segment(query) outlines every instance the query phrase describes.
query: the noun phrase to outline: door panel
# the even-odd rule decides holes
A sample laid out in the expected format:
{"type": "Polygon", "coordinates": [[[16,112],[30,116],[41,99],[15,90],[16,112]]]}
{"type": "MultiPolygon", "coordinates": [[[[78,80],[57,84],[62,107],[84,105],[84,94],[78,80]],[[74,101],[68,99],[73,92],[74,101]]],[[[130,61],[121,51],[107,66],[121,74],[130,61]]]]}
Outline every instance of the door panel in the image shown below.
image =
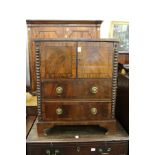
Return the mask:
{"type": "Polygon", "coordinates": [[[113,51],[113,43],[101,42],[79,42],[78,45],[77,49],[78,53],[78,77],[81,78],[111,78],[112,76],[112,65],[113,57],[112,59],[113,51]]]}
{"type": "Polygon", "coordinates": [[[45,42],[41,43],[41,64],[40,68],[41,72],[41,79],[60,78],[75,78],[76,76],[76,43],[66,42],[48,42],[44,43],[45,42]]]}

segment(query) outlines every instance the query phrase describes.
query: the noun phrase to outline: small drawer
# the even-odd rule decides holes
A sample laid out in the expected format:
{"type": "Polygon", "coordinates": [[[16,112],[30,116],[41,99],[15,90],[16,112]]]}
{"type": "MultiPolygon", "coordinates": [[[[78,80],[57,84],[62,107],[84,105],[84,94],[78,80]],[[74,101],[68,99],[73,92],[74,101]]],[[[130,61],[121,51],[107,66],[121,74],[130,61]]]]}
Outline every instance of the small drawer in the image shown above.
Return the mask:
{"type": "Polygon", "coordinates": [[[27,153],[25,154],[30,155],[50,155],[50,152],[51,148],[50,143],[42,143],[44,144],[38,143],[27,143],[27,153]]]}
{"type": "Polygon", "coordinates": [[[47,101],[42,103],[42,112],[43,120],[54,121],[76,121],[97,120],[110,119],[111,117],[111,103],[103,102],[49,102],[47,101]]]}
{"type": "Polygon", "coordinates": [[[86,79],[88,80],[82,79],[77,79],[75,80],[67,79],[65,80],[48,80],[42,82],[42,91],[41,93],[43,98],[48,99],[65,99],[63,98],[70,99],[111,99],[112,95],[112,83],[111,79],[86,79]]]}

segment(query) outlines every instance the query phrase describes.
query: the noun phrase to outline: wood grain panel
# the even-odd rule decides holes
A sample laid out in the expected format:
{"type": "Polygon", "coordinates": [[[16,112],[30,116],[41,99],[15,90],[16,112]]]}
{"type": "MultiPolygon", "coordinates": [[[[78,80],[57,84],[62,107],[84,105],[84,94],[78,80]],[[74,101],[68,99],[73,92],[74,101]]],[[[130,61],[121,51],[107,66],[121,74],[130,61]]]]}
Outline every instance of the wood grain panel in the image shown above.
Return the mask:
{"type": "Polygon", "coordinates": [[[96,27],[66,27],[65,29],[64,27],[65,38],[85,38],[89,39],[87,38],[92,39],[98,38],[100,37],[99,34],[101,33],[97,32],[101,30],[100,29],[96,27]]]}
{"type": "Polygon", "coordinates": [[[42,85],[42,98],[51,99],[60,99],[58,100],[65,99],[104,99],[108,99],[110,100],[112,96],[112,79],[86,79],[88,80],[83,79],[79,79],[69,80],[62,79],[60,80],[44,80],[41,85],[42,85]],[[56,88],[58,87],[62,87],[63,91],[62,94],[57,94],[56,92],[56,88]],[[92,87],[95,87],[93,86],[97,87],[97,93],[95,94],[91,92],[92,87]]]}
{"type": "Polygon", "coordinates": [[[111,117],[111,105],[110,103],[96,102],[43,102],[42,106],[43,112],[42,111],[43,120],[50,121],[74,121],[89,120],[97,120],[110,119],[111,117]],[[96,108],[97,110],[97,114],[95,115],[94,116],[91,112],[91,108],[96,108]],[[63,112],[61,115],[59,115],[56,113],[56,109],[59,109],[57,108],[61,108],[63,112]]]}
{"type": "Polygon", "coordinates": [[[113,57],[112,59],[113,53],[113,43],[101,42],[79,42],[78,45],[78,77],[81,78],[111,78],[112,76],[112,67],[113,57]]]}
{"type": "Polygon", "coordinates": [[[75,48],[76,43],[70,42],[58,42],[52,43],[54,42],[50,42],[48,43],[41,43],[41,49],[40,53],[41,61],[41,77],[42,79],[59,78],[75,78],[76,76],[76,46],[75,48]]]}

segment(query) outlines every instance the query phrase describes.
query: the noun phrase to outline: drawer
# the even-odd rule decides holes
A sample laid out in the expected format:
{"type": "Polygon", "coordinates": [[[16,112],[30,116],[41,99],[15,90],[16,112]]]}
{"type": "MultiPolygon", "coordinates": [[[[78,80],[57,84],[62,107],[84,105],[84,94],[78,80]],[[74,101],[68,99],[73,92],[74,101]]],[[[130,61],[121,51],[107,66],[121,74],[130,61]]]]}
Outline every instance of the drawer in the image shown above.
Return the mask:
{"type": "Polygon", "coordinates": [[[111,103],[105,102],[106,103],[102,102],[49,102],[47,101],[42,103],[42,112],[43,120],[52,121],[84,121],[89,120],[89,121],[93,120],[97,120],[110,119],[111,117],[111,103]]]}
{"type": "Polygon", "coordinates": [[[126,141],[119,141],[113,142],[109,141],[111,142],[102,142],[82,143],[75,143],[71,145],[63,144],[54,144],[51,150],[52,151],[59,152],[59,155],[69,155],[67,154],[74,155],[106,155],[128,155],[128,142],[126,141]]]}
{"type": "Polygon", "coordinates": [[[42,143],[44,144],[40,143],[34,143],[30,144],[32,143],[27,143],[27,150],[26,154],[29,155],[51,155],[49,154],[48,153],[51,148],[50,143],[42,143]]]}
{"type": "Polygon", "coordinates": [[[112,80],[110,79],[77,79],[73,80],[69,79],[63,80],[63,79],[61,80],[45,80],[41,83],[42,87],[42,91],[41,94],[43,98],[50,99],[65,99],[63,98],[70,99],[111,99],[112,95],[112,80]]]}
{"type": "Polygon", "coordinates": [[[76,142],[70,143],[52,143],[52,145],[43,143],[44,144],[38,143],[28,143],[27,146],[27,155],[53,155],[51,154],[60,155],[99,155],[128,155],[128,141],[116,141],[114,142],[110,141],[108,142],[104,141],[106,142],[90,142],[92,143],[87,142],[83,143],[85,142],[74,143],[76,142]]]}

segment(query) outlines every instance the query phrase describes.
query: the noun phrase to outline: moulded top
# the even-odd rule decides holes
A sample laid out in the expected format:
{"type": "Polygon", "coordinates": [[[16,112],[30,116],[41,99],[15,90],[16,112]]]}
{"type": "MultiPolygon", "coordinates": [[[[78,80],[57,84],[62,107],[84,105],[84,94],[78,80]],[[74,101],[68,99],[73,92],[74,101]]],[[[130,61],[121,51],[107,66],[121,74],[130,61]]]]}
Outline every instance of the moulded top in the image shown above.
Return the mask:
{"type": "Polygon", "coordinates": [[[109,38],[95,39],[88,39],[82,38],[78,39],[72,38],[54,38],[50,39],[35,39],[32,41],[39,42],[48,42],[52,41],[55,42],[59,41],[70,42],[119,42],[119,40],[115,38],[109,38]]]}
{"type": "Polygon", "coordinates": [[[29,24],[100,24],[104,21],[100,20],[26,20],[26,23],[29,24]]]}

